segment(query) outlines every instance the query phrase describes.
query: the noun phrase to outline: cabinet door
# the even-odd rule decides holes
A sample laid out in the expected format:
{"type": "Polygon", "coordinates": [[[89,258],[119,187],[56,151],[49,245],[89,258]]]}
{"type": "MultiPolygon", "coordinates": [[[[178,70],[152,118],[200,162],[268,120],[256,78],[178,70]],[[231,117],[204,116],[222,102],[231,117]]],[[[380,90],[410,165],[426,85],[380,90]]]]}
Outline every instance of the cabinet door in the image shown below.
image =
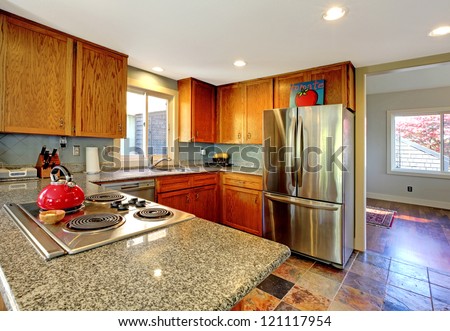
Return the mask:
{"type": "Polygon", "coordinates": [[[37,25],[32,24],[0,14],[0,109],[0,130],[8,132],[60,135],[71,135],[72,104],[73,52],[73,40],[52,30],[47,30],[37,25]]]}
{"type": "Polygon", "coordinates": [[[290,101],[291,85],[296,83],[305,82],[310,80],[310,76],[309,72],[305,71],[298,72],[279,76],[275,78],[274,85],[274,108],[286,108],[290,107],[290,101]]]}
{"type": "Polygon", "coordinates": [[[193,198],[195,202],[194,209],[193,213],[198,217],[215,222],[217,222],[218,217],[217,212],[217,202],[218,204],[217,193],[218,195],[217,185],[209,185],[199,188],[195,189],[193,192],[193,198]]]}
{"type": "Polygon", "coordinates": [[[192,83],[192,134],[195,142],[215,142],[215,124],[216,120],[215,115],[215,87],[209,84],[197,80],[193,80],[192,83]]]}
{"type": "Polygon", "coordinates": [[[246,133],[243,141],[247,144],[262,144],[262,124],[263,112],[264,110],[273,108],[273,79],[266,79],[260,80],[245,83],[245,90],[246,94],[245,98],[246,118],[245,117],[246,133]]]}
{"type": "Polygon", "coordinates": [[[157,202],[162,205],[180,210],[189,213],[193,213],[193,206],[194,202],[192,200],[192,195],[191,190],[183,190],[175,191],[164,193],[158,193],[157,198],[157,202]]]}
{"type": "Polygon", "coordinates": [[[331,65],[333,66],[322,67],[311,71],[311,80],[325,80],[324,104],[346,104],[346,85],[347,80],[345,68],[345,65],[331,65]]]}
{"type": "Polygon", "coordinates": [[[215,86],[192,78],[187,78],[178,81],[179,101],[179,140],[183,142],[197,141],[198,142],[215,142],[215,125],[216,121],[215,98],[215,86]]]}
{"type": "Polygon", "coordinates": [[[262,235],[262,192],[260,191],[225,185],[222,188],[222,223],[240,230],[260,236],[262,235]]]}
{"type": "Polygon", "coordinates": [[[84,43],[77,42],[76,92],[76,136],[83,136],[112,138],[122,138],[126,136],[126,102],[127,80],[127,58],[123,55],[84,43]]]}
{"type": "Polygon", "coordinates": [[[219,125],[219,143],[242,143],[243,136],[244,106],[243,100],[244,96],[244,89],[242,84],[234,84],[218,87],[217,91],[218,99],[219,125]]]}

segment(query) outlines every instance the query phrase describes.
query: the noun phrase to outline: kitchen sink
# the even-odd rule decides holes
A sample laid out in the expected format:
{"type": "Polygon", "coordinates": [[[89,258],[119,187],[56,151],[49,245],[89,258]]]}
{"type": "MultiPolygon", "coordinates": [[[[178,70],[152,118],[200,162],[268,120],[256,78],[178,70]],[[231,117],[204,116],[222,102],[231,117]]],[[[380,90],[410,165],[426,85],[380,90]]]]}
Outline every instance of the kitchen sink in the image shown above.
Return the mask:
{"type": "Polygon", "coordinates": [[[194,171],[190,169],[190,168],[178,166],[164,166],[160,167],[150,167],[151,172],[152,171],[171,172],[190,172],[194,171]]]}

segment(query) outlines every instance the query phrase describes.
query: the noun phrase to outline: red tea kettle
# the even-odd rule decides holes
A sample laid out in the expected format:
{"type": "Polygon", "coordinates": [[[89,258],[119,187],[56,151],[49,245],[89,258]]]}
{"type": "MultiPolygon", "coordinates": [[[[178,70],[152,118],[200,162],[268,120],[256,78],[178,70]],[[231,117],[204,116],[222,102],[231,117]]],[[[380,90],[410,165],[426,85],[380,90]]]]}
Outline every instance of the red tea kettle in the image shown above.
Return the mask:
{"type": "Polygon", "coordinates": [[[85,198],[83,190],[72,181],[72,175],[66,167],[60,165],[52,168],[50,175],[51,181],[50,185],[48,185],[40,192],[37,200],[37,204],[41,209],[46,210],[61,209],[66,210],[75,209],[81,206],[85,198]],[[59,170],[65,176],[66,180],[59,179],[58,174],[59,170]]]}

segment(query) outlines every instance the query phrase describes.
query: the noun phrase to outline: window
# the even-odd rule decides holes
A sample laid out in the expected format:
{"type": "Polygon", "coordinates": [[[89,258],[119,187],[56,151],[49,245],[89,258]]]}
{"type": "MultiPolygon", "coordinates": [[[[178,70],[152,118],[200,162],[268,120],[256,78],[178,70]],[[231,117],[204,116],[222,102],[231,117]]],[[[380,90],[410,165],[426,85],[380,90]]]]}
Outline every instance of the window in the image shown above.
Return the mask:
{"type": "Polygon", "coordinates": [[[173,152],[170,125],[173,115],[173,103],[172,96],[156,92],[131,88],[127,92],[127,138],[120,140],[120,153],[123,160],[127,160],[130,164],[137,165],[136,162],[140,165],[148,164],[147,160],[150,159],[154,162],[160,159],[169,157],[173,159],[173,152]]]}
{"type": "Polygon", "coordinates": [[[395,173],[414,174],[426,176],[449,176],[450,142],[450,108],[433,109],[396,111],[388,111],[388,138],[390,157],[388,157],[388,173],[395,173]]]}

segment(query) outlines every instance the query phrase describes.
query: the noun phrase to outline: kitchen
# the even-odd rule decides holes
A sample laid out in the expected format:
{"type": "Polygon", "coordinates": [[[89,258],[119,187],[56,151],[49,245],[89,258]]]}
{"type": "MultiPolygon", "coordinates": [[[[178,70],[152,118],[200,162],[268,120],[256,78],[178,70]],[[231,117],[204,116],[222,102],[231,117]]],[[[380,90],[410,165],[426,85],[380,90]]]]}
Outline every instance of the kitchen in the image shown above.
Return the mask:
{"type": "MultiPolygon", "coordinates": [[[[35,199],[35,197],[31,198],[30,196],[28,199],[28,201],[31,201],[35,199]]],[[[83,135],[83,131],[84,133],[83,129],[81,129],[80,134],[81,135],[83,135]]],[[[143,75],[145,75],[145,73],[140,73],[143,75]]],[[[335,63],[333,62],[328,62],[331,63],[335,63]]],[[[4,201],[8,201],[10,200],[6,200],[4,201]]],[[[127,78],[130,79],[130,77],[127,78]]],[[[86,186],[88,184],[87,182],[86,186]]],[[[283,71],[286,72],[288,71],[283,71]]],[[[282,105],[277,105],[280,106],[282,105]]],[[[359,107],[358,110],[359,112],[359,107]]],[[[327,63],[326,61],[325,63],[327,63]]],[[[75,144],[77,144],[76,142],[75,144]]],[[[357,126],[358,128],[358,125],[357,126]]],[[[33,157],[34,159],[34,156],[33,157]]]]}

